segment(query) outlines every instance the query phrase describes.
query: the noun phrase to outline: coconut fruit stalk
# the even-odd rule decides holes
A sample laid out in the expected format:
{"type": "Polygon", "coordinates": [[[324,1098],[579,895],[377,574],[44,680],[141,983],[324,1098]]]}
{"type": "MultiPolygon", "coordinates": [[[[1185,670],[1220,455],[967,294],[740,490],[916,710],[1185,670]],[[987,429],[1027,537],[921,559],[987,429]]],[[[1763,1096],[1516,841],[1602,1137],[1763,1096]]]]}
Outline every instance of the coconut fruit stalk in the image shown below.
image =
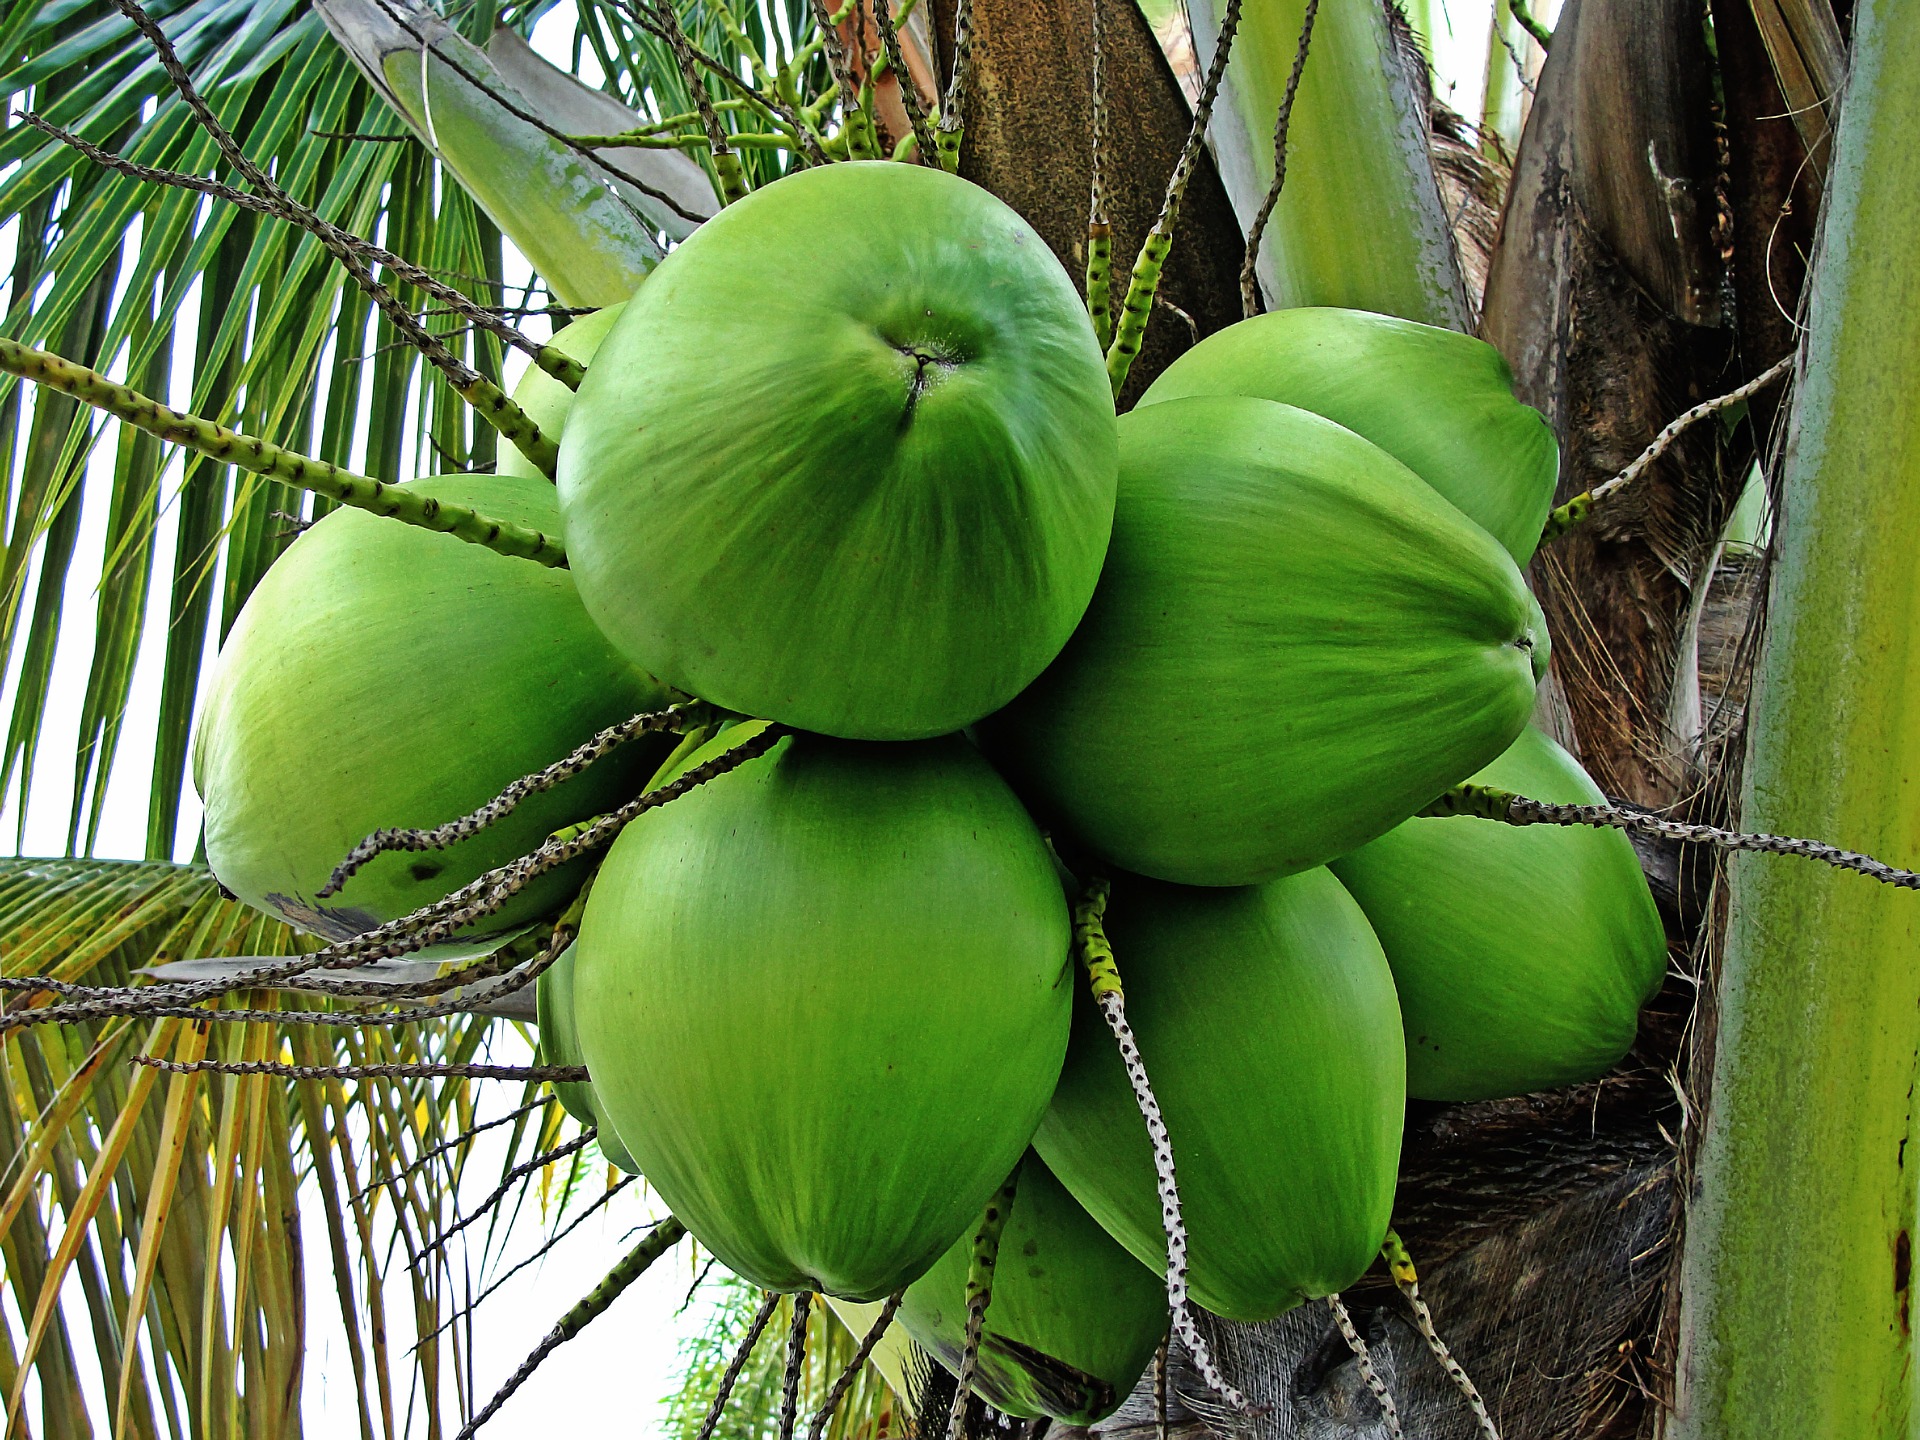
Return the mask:
{"type": "MultiPolygon", "coordinates": [[[[762,1287],[875,1300],[917,1279],[973,1222],[1018,1161],[1049,1099],[1066,1045],[1071,993],[1066,905],[1044,841],[1009,789],[961,739],[883,746],[789,734],[767,752],[629,825],[607,856],[585,911],[574,975],[576,1024],[598,1103],[663,1201],[732,1270],[762,1287]]],[[[688,759],[689,767],[760,732],[759,722],[737,726],[688,759]]]]}
{"type": "Polygon", "coordinates": [[[1025,795],[1104,859],[1133,871],[1187,884],[1242,885],[1313,867],[1379,836],[1504,751],[1526,722],[1546,656],[1538,609],[1508,554],[1401,462],[1342,426],[1294,407],[1242,396],[1191,397],[1136,409],[1121,420],[1121,493],[1107,566],[1086,618],[1057,662],[1013,704],[982,727],[982,737],[1025,795]]]}
{"type": "MultiPolygon", "coordinates": [[[[1031,1151],[1022,1162],[1015,1203],[1003,1233],[973,1390],[1002,1412],[1028,1419],[1048,1416],[1072,1424],[1090,1424],[1109,1415],[1132,1390],[1166,1331],[1165,1291],[1154,1275],[1107,1234],[1031,1151]]],[[[963,1352],[970,1239],[961,1240],[907,1290],[898,1318],[910,1336],[951,1371],[958,1372],[963,1352]]]]}
{"type": "MultiPolygon", "coordinates": [[[[568,572],[535,565],[447,536],[350,509],[323,516],[276,561],[249,597],[216,662],[196,731],[193,776],[205,806],[206,854],[216,877],[238,897],[312,933],[339,940],[407,914],[536,847],[550,832],[613,807],[635,791],[665,747],[658,738],[632,742],[551,791],[531,796],[499,823],[443,850],[378,855],[324,902],[315,896],[350,849],[377,828],[435,826],[478,808],[510,783],[551,763],[606,726],[667,704],[668,693],[614,650],[583,610],[568,572]]],[[[545,479],[474,475],[413,481],[403,488],[550,532],[557,526],[557,497],[545,479]]],[[[534,882],[487,923],[502,931],[558,907],[579,883],[571,867],[534,882]]]]}
{"type": "Polygon", "coordinates": [[[650,673],[724,707],[831,735],[909,740],[955,731],[1007,702],[1054,657],[1080,618],[1099,574],[1112,516],[1116,462],[1115,417],[1100,354],[1075,286],[1035,232],[1002,202],[966,181],[927,167],[858,161],[804,170],[757,191],[704,224],[650,277],[601,346],[567,421],[559,480],[570,561],[588,607],[607,634],[650,673]]]}
{"type": "Polygon", "coordinates": [[[1141,397],[1142,406],[1193,395],[1239,394],[1299,406],[1353,430],[1406,465],[1487,531],[1524,567],[1533,554],[1552,503],[1559,462],[1558,443],[1543,416],[1514,397],[1512,370],[1494,346],[1456,331],[1365,311],[1327,307],[1302,307],[1261,315],[1219,331],[1179,357],[1141,397]]]}
{"type": "MultiPolygon", "coordinates": [[[[1594,1079],[1617,1063],[1635,1039],[1639,1009],[1657,992],[1665,974],[1666,945],[1662,924],[1634,850],[1620,831],[1542,826],[1518,827],[1470,816],[1412,819],[1330,866],[1365,912],[1392,966],[1405,1026],[1408,1094],[1429,1101],[1469,1101],[1513,1096],[1594,1079]]],[[[1473,781],[1552,803],[1603,804],[1606,798],[1570,754],[1530,727],[1503,756],[1474,776],[1473,781]]]]}
{"type": "MultiPolygon", "coordinates": [[[[576,392],[537,367],[530,367],[516,385],[512,397],[543,434],[557,442],[563,436],[576,392]]],[[[625,301],[595,311],[569,323],[554,334],[549,345],[584,365],[590,365],[603,341],[625,309],[625,301]]],[[[546,478],[517,448],[504,446],[498,464],[498,473],[546,478]]]]}
{"type": "MultiPolygon", "coordinates": [[[[1360,909],[1328,871],[1317,869],[1255,887],[1205,890],[1116,875],[1104,925],[1126,978],[1127,1011],[1170,1136],[1189,1244],[1191,1296],[1202,1307],[1230,1319],[1256,1322],[1349,1285],[1370,1267],[1388,1227],[1405,1109],[1400,1015],[1387,962],[1360,909]]],[[[1165,1243],[1150,1144],[1116,1047],[1090,995],[1075,1002],[1072,1040],[1062,1078],[1033,1146],[1077,1201],[1138,1260],[1163,1271],[1165,1243]]]]}

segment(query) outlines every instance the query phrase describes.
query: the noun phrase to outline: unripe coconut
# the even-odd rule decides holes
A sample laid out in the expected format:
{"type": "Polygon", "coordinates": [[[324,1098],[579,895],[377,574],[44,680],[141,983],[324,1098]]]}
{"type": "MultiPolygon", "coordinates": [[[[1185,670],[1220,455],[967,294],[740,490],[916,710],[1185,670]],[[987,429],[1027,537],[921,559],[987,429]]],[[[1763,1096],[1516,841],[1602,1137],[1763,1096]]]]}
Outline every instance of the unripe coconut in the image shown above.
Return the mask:
{"type": "MultiPolygon", "coordinates": [[[[576,948],[570,944],[536,981],[536,995],[540,1058],[543,1065],[578,1066],[585,1064],[578,1041],[573,1004],[573,966],[576,948]]],[[[639,1169],[600,1109],[591,1081],[553,1081],[552,1088],[563,1109],[576,1120],[597,1129],[597,1147],[608,1162],[628,1174],[637,1174],[639,1169]]]]}
{"type": "MultiPolygon", "coordinates": [[[[1666,946],[1661,921],[1632,846],[1620,831],[1543,825],[1523,827],[1463,816],[1412,819],[1331,866],[1367,914],[1393,968],[1405,1024],[1409,1094],[1427,1100],[1468,1101],[1517,1095],[1592,1079],[1610,1069],[1632,1046],[1640,1008],[1658,991],[1665,973],[1666,946]]],[[[1528,728],[1506,753],[1473,777],[1473,781],[1553,803],[1596,804],[1606,799],[1574,758],[1540,732],[1528,728]]]]}
{"type": "MultiPolygon", "coordinates": [[[[478,808],[519,777],[547,766],[606,726],[669,702],[663,688],[624,660],[590,622],[565,572],[362,510],[331,511],[295,541],[255,587],[219,653],[196,731],[193,775],[205,808],[206,858],[223,885],[244,900],[308,931],[339,940],[406,914],[537,847],[551,832],[616,805],[636,790],[660,755],[659,743],[632,742],[552,791],[529,797],[503,821],[445,850],[381,854],[324,902],[315,895],[351,848],[376,828],[436,826],[478,808]]],[[[551,484],[517,477],[471,475],[411,481],[406,488],[553,534],[558,511],[551,484]]],[[[579,877],[561,870],[533,883],[480,928],[501,930],[554,909],[579,877]]]]}
{"type": "Polygon", "coordinates": [[[1534,603],[1512,561],[1489,536],[1381,449],[1327,420],[1292,407],[1245,397],[1204,397],[1139,408],[1123,418],[1121,494],[1107,567],[1086,618],[1057,662],[1017,701],[982,728],[983,738],[1029,797],[1061,817],[1086,845],[1124,868],[1185,884],[1249,884],[1319,864],[1380,835],[1500,753],[1526,723],[1544,656],[1534,603]]]}
{"type": "MultiPolygon", "coordinates": [[[[1163,1282],[1112,1239],[1030,1150],[1022,1163],[1013,1206],[1001,1238],[973,1390],[1003,1412],[1025,1418],[1048,1416],[1073,1424],[1090,1424],[1112,1413],[1132,1390],[1168,1328],[1163,1282]]],[[[898,1318],[911,1337],[957,1374],[965,1348],[967,1278],[972,1257],[972,1237],[966,1234],[907,1290],[898,1318]]]]}
{"type": "MultiPolygon", "coordinates": [[[[800,734],[630,824],[609,853],[585,909],[575,970],[575,1021],[598,1101],[661,1199],[724,1264],[761,1287],[878,1299],[918,1277],[974,1220],[1021,1156],[1051,1092],[1065,1049],[1071,994],[1066,906],[1044,840],[1011,791],[964,740],[874,746],[800,734]]],[[[758,731],[753,723],[725,733],[683,762],[689,769],[758,731]]]]}
{"type": "Polygon", "coordinates": [[[1368,311],[1304,306],[1254,317],[1217,332],[1183,354],[1144,392],[1142,406],[1192,395],[1240,394],[1295,405],[1334,420],[1376,444],[1421,476],[1502,544],[1520,566],[1532,558],[1551,504],[1559,466],[1558,443],[1541,414],[1514,398],[1512,371],[1494,346],[1461,333],[1368,311]]]}
{"type": "MultiPolygon", "coordinates": [[[[536,366],[530,366],[512,391],[512,399],[537,424],[546,437],[556,442],[562,437],[576,393],[536,366]]],[[[625,308],[627,302],[620,302],[576,319],[553,334],[548,344],[583,365],[590,365],[601,344],[625,308]]],[[[544,480],[548,478],[512,444],[503,440],[499,444],[497,468],[499,474],[519,475],[544,480]]]]}
{"type": "Polygon", "coordinates": [[[655,270],[606,340],[578,394],[561,449],[559,477],[569,554],[583,598],[605,632],[651,673],[721,706],[831,735],[907,740],[955,731],[1008,701],[1055,656],[1082,614],[1100,571],[1114,504],[1116,448],[1113,402],[1100,351],[1076,289],[1037,233],[987,191],[937,169],[872,161],[806,169],[762,188],[711,218],[655,270]]]}
{"type": "MultiPolygon", "coordinates": [[[[1389,967],[1359,907],[1326,870],[1318,869],[1256,887],[1200,890],[1117,876],[1105,923],[1124,985],[1126,1010],[1170,1137],[1189,1244],[1191,1294],[1202,1307],[1231,1319],[1258,1322],[1307,1300],[1344,1289],[1371,1266],[1390,1220],[1403,1124],[1404,1060],[1399,1013],[1389,967]]],[[[1082,986],[1067,1063],[1033,1145],[1076,1199],[1137,1258],[1163,1272],[1165,1243],[1149,1141],[1111,1033],[1082,986]]]]}

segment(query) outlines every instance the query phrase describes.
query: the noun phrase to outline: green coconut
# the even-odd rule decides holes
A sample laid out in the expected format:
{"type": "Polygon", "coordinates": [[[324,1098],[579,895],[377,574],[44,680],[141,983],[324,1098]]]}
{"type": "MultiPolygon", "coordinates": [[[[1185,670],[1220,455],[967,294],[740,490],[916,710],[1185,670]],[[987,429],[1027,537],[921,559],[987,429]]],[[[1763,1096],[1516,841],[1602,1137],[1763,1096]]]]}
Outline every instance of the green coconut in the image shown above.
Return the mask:
{"type": "MultiPolygon", "coordinates": [[[[547,766],[607,725],[668,702],[664,690],[613,650],[583,610],[568,574],[369,512],[342,508],[313,524],[267,571],[241,611],[216,661],[197,726],[193,776],[204,805],[207,861],[229,891],[305,930],[338,940],[400,917],[534,848],[554,830],[610,808],[640,788],[661,748],[644,741],[630,744],[554,790],[529,798],[502,822],[444,850],[379,855],[327,901],[315,895],[351,848],[376,828],[436,826],[478,808],[518,777],[547,766]]],[[[407,488],[552,533],[558,521],[553,487],[544,480],[475,475],[411,481],[407,488]]],[[[529,887],[480,928],[505,929],[557,907],[579,877],[558,871],[529,887]]]]}
{"type": "MultiPolygon", "coordinates": [[[[875,745],[790,734],[768,752],[638,819],[610,850],[585,909],[574,976],[576,1024],[598,1103],[663,1201],[724,1264],[761,1287],[877,1299],[916,1279],[972,1223],[1021,1156],[1051,1092],[1066,1045],[1071,993],[1066,905],[1044,840],[1015,797],[975,750],[956,737],[915,744],[875,745]]],[[[760,731],[748,723],[686,757],[689,768],[760,731]]]]}
{"type": "Polygon", "coordinates": [[[648,672],[721,706],[836,736],[908,740],[955,731],[1008,701],[1056,655],[1082,614],[1098,577],[1112,520],[1116,465],[1115,414],[1102,357],[1075,287],[1036,232],[987,191],[937,169],[872,161],[806,169],[766,186],[709,220],[655,270],[607,338],[578,394],[561,447],[559,478],[569,555],[583,598],[603,629],[648,672]]]}
{"type": "MultiPolygon", "coordinates": [[[[1475,817],[1413,818],[1331,867],[1366,912],[1392,966],[1405,1020],[1409,1094],[1425,1100],[1468,1101],[1518,1095],[1595,1078],[1613,1067],[1634,1041],[1639,1010],[1659,988],[1667,968],[1663,926],[1632,846],[1619,831],[1546,826],[1516,827],[1475,817]]],[[[1540,732],[1528,728],[1506,753],[1473,777],[1474,781],[1553,803],[1596,804],[1606,799],[1573,757],[1540,732]]]]}
{"type": "MultiPolygon", "coordinates": [[[[573,966],[576,948],[570,944],[536,982],[536,995],[540,1058],[543,1065],[576,1066],[585,1064],[578,1041],[573,1004],[573,966]]],[[[551,1087],[564,1110],[576,1120],[597,1129],[597,1147],[609,1163],[630,1174],[638,1174],[638,1168],[611,1125],[603,1118],[591,1081],[554,1081],[551,1087]]]]}
{"type": "Polygon", "coordinates": [[[1055,665],[980,733],[1024,793],[1110,862],[1181,884],[1247,884],[1312,867],[1380,835],[1502,752],[1527,721],[1546,654],[1536,606],[1510,557],[1485,533],[1386,452],[1332,422],[1293,407],[1242,396],[1175,400],[1133,411],[1121,421],[1121,492],[1108,564],[1085,620],[1055,665]]]}
{"type": "Polygon", "coordinates": [[[1491,534],[1524,566],[1535,550],[1552,501],[1559,466],[1558,443],[1541,414],[1514,398],[1512,371],[1495,347],[1464,334],[1386,315],[1350,309],[1305,307],[1259,315],[1215,333],[1177,359],[1142,396],[1141,406],[1193,395],[1241,394],[1299,406],[1348,427],[1407,465],[1491,534]]]}
{"type": "MultiPolygon", "coordinates": [[[[1013,1208],[1002,1234],[973,1390],[1003,1412],[1025,1418],[1048,1416],[1073,1424],[1090,1424],[1111,1414],[1126,1398],[1152,1358],[1168,1326],[1164,1283],[1114,1241],[1030,1150],[1022,1163],[1013,1208]]],[[[914,1340],[957,1374],[965,1347],[967,1277],[972,1257],[972,1237],[964,1236],[906,1291],[898,1319],[914,1340]]]]}
{"type": "MultiPolygon", "coordinates": [[[[1116,876],[1105,923],[1124,985],[1127,1013],[1169,1133],[1189,1243],[1191,1294],[1202,1307],[1231,1319],[1256,1322],[1349,1285],[1371,1266],[1390,1220],[1403,1123],[1404,1063],[1400,1016],[1387,963],[1358,906],[1327,870],[1317,869],[1255,887],[1204,890],[1116,876]]],[[[1149,1141],[1112,1036],[1083,985],[1076,1001],[1069,1055],[1052,1104],[1034,1146],[1074,1197],[1136,1257],[1163,1272],[1165,1245],[1149,1141]]]]}
{"type": "MultiPolygon", "coordinates": [[[[530,366],[512,391],[512,398],[549,438],[558,441],[564,430],[576,393],[536,366],[530,366]]],[[[601,344],[625,308],[627,302],[620,302],[576,319],[553,334],[549,344],[583,365],[590,365],[601,344]]],[[[513,445],[502,440],[498,453],[498,473],[546,480],[546,476],[513,445]]]]}

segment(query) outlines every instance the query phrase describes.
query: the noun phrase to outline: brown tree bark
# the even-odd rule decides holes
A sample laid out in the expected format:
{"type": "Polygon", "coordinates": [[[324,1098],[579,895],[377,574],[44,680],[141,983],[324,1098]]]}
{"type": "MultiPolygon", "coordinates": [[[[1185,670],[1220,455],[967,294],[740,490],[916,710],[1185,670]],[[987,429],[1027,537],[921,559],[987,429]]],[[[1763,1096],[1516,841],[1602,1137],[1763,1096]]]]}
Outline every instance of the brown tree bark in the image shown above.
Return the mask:
{"type": "MultiPolygon", "coordinates": [[[[1090,0],[1063,8],[1046,0],[976,0],[973,12],[973,65],[960,172],[1002,198],[1032,224],[1076,280],[1084,276],[1092,163],[1092,41],[1090,0]]],[[[1167,179],[1190,127],[1191,111],[1147,23],[1131,0],[1103,0],[1106,87],[1112,119],[1103,170],[1113,237],[1116,302],[1136,250],[1160,211],[1167,179]]],[[[1158,306],[1120,402],[1124,410],[1165,366],[1196,341],[1241,318],[1237,284],[1245,242],[1210,157],[1203,152],[1183,202],[1172,252],[1163,273],[1158,306]]],[[[943,70],[949,66],[955,0],[934,0],[935,33],[941,39],[943,70]]]]}

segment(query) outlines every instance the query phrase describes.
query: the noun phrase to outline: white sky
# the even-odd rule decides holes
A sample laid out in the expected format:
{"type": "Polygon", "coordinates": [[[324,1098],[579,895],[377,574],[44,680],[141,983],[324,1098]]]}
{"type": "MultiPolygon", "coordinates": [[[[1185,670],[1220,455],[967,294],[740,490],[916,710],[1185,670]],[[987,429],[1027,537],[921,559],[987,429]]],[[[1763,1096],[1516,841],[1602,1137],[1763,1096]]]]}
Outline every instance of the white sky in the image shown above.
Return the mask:
{"type": "MultiPolygon", "coordinates": [[[[553,1355],[492,1423],[491,1434],[508,1437],[535,1432],[649,1434],[658,1424],[659,1403],[676,1384],[675,1340],[702,1320],[700,1304],[675,1322],[693,1272],[692,1245],[684,1245],[634,1286],[607,1315],[553,1355]]],[[[657,1212],[637,1185],[573,1234],[557,1252],[513,1281],[483,1307],[474,1330],[480,1376],[504,1378],[568,1308],[588,1292],[632,1241],[622,1237],[657,1212]]],[[[170,499],[165,509],[130,702],[95,853],[103,857],[138,858],[144,853],[145,819],[177,516],[170,499]]],[[[91,658],[89,626],[68,624],[56,656],[40,756],[34,775],[22,853],[59,854],[65,850],[74,742],[91,658]]],[[[330,1251],[318,1202],[304,1208],[310,1339],[304,1409],[308,1433],[325,1440],[357,1434],[355,1393],[328,1267],[330,1251]]],[[[1432,44],[1439,97],[1472,118],[1480,108],[1492,0],[1415,0],[1408,8],[1432,44]]],[[[65,599],[68,616],[92,615],[111,475],[111,450],[102,445],[92,461],[102,481],[89,485],[65,599]]],[[[571,52],[571,8],[559,7],[541,22],[537,47],[564,66],[571,52]]],[[[549,1226],[531,1205],[504,1247],[503,1268],[536,1249],[549,1226]]],[[[469,1173],[478,1179],[468,1204],[483,1195],[499,1172],[499,1152],[488,1135],[480,1144],[469,1173]]],[[[189,786],[183,800],[175,857],[190,856],[199,821],[199,805],[189,786]]],[[[413,1311],[403,1277],[389,1286],[388,1312],[402,1331],[413,1311]]],[[[0,802],[0,847],[10,847],[18,819],[17,784],[0,802]]],[[[192,342],[181,336],[173,402],[185,405],[190,379],[183,360],[192,342]]],[[[18,657],[0,687],[0,734],[12,711],[18,657]]],[[[68,1323],[84,1351],[88,1324],[76,1289],[68,1323]]],[[[498,1040],[501,1052],[531,1058],[524,1041],[503,1026],[498,1040]]],[[[12,265],[13,229],[0,229],[0,268],[12,265]]],[[[527,274],[524,261],[509,247],[508,280],[527,274]]],[[[178,479],[177,460],[164,479],[169,498],[178,479]]],[[[20,1318],[8,1301],[6,1314],[20,1335],[20,1318]]],[[[1538,7],[1548,18],[1558,11],[1557,0],[1538,7]]],[[[197,314],[197,292],[182,313],[197,314]]],[[[27,593],[38,583],[37,557],[27,593]]],[[[491,1387],[477,1385],[482,1402],[491,1387]]]]}

